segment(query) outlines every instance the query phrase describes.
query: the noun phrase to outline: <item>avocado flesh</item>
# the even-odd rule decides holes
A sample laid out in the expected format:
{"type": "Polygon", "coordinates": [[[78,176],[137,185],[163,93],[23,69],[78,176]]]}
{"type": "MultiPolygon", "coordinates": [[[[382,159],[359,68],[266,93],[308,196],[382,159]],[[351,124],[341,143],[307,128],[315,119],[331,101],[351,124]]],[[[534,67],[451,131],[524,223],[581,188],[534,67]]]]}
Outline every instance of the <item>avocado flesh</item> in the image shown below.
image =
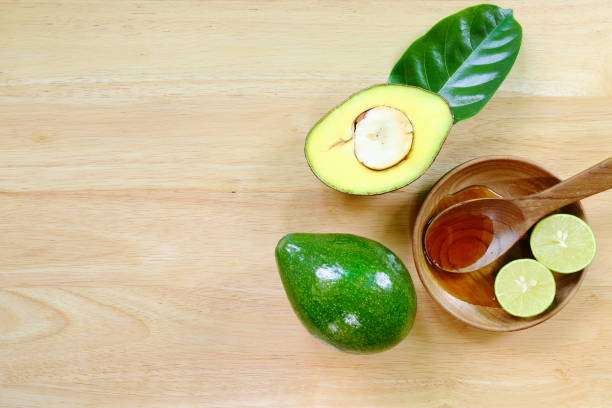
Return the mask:
{"type": "Polygon", "coordinates": [[[351,194],[366,195],[378,194],[394,190],[409,184],[424,173],[436,157],[453,123],[453,117],[448,103],[439,95],[417,87],[395,84],[382,84],[365,89],[355,94],[331,111],[314,126],[306,138],[305,154],[312,171],[323,182],[334,189],[351,194]],[[355,156],[353,135],[355,119],[364,112],[378,106],[388,106],[396,109],[405,114],[414,126],[412,146],[405,159],[392,167],[382,170],[373,170],[363,165],[355,156]]]}
{"type": "Polygon", "coordinates": [[[292,307],[310,333],[340,350],[355,353],[371,353],[385,350],[395,345],[404,338],[412,326],[416,310],[416,296],[410,275],[399,258],[383,245],[369,239],[349,234],[317,234],[295,233],[282,237],[276,248],[276,259],[283,284],[292,307]]]}

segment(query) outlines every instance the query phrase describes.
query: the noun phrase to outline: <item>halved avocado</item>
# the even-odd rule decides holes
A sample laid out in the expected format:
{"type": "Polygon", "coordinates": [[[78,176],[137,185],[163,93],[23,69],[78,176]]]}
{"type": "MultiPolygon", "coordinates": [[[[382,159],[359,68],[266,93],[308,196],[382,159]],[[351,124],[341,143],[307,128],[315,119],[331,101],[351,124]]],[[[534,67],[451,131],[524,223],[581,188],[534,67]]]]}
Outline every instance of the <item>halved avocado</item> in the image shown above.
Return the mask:
{"type": "Polygon", "coordinates": [[[412,182],[424,173],[436,157],[453,123],[452,112],[446,100],[437,94],[417,87],[395,84],[381,84],[363,90],[353,95],[331,111],[314,126],[306,138],[305,154],[311,169],[320,180],[334,189],[351,194],[370,195],[388,192],[402,187],[412,182]]]}

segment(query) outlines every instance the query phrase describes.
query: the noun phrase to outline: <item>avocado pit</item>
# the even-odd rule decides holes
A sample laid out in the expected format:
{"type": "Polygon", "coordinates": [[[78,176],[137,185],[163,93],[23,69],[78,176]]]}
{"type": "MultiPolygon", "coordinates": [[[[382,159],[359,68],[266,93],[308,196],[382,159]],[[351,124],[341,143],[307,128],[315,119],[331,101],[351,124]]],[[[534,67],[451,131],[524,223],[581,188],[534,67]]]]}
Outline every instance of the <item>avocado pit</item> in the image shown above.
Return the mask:
{"type": "Polygon", "coordinates": [[[414,130],[412,123],[404,113],[397,109],[387,106],[378,106],[361,113],[356,119],[354,125],[354,154],[358,161],[364,166],[373,170],[382,170],[392,167],[404,159],[408,154],[412,145],[414,130]]]}

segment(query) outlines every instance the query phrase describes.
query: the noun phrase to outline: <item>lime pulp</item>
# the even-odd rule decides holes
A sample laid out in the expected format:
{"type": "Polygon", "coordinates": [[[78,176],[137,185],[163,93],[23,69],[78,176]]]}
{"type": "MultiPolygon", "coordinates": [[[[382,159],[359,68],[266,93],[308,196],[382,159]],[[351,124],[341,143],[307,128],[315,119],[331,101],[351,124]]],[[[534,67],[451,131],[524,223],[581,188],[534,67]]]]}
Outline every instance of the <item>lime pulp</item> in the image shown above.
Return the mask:
{"type": "Polygon", "coordinates": [[[535,316],[545,311],[552,303],[554,299],[556,290],[556,286],[554,277],[550,270],[538,262],[532,259],[518,259],[510,262],[500,269],[495,280],[494,287],[496,298],[503,309],[510,314],[517,317],[530,317],[535,316]]]}
{"type": "Polygon", "coordinates": [[[531,233],[530,244],[533,255],[542,264],[553,271],[561,273],[571,273],[580,271],[592,262],[596,252],[596,244],[594,235],[591,229],[582,219],[570,214],[556,214],[546,217],[538,222],[531,233]]]}

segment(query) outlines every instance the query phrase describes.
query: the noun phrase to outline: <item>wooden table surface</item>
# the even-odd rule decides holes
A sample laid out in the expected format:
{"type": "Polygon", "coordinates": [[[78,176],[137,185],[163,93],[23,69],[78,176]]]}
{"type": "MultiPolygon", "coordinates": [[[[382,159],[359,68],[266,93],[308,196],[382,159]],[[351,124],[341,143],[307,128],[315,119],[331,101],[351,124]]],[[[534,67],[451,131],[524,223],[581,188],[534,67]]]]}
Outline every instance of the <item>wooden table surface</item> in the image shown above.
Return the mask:
{"type": "Polygon", "coordinates": [[[455,165],[481,155],[512,154],[529,158],[566,177],[612,154],[612,3],[608,1],[506,1],[524,28],[523,47],[514,68],[492,102],[476,117],[455,126],[435,163],[421,179],[399,191],[376,197],[352,197],[328,189],[311,174],[303,156],[303,140],[311,125],[347,95],[384,80],[406,46],[442,17],[475,3],[468,1],[141,1],[3,1],[0,9],[0,407],[470,407],[611,407],[612,403],[612,192],[607,192],[583,201],[599,243],[599,254],[576,298],[555,318],[525,332],[495,334],[468,327],[446,313],[426,294],[415,272],[410,251],[410,231],[417,209],[434,182],[455,165]],[[347,355],[328,348],[306,333],[290,308],[276,269],[272,250],[281,235],[296,232],[353,232],[382,242],[403,257],[416,283],[419,309],[411,334],[393,350],[370,356],[347,355]]]}

